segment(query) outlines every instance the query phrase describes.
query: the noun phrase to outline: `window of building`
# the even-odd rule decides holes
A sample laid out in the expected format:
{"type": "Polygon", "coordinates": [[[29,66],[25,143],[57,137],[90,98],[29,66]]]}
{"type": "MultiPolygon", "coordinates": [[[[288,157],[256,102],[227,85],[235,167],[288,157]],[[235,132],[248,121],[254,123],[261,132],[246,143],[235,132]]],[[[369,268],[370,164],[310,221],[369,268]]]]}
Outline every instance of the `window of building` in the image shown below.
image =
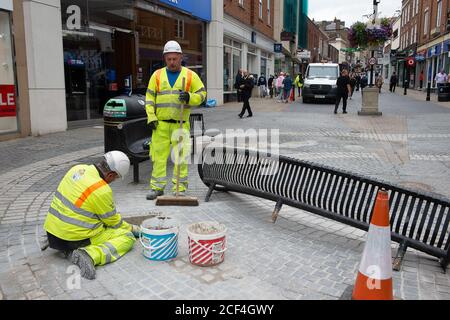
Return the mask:
{"type": "Polygon", "coordinates": [[[262,0],[259,0],[259,18],[262,19],[263,17],[263,4],[262,0]]]}
{"type": "Polygon", "coordinates": [[[416,16],[419,12],[419,0],[415,0],[416,2],[416,16]]]}
{"type": "Polygon", "coordinates": [[[430,15],[428,9],[427,9],[424,14],[424,31],[423,29],[424,35],[427,35],[429,30],[429,25],[430,15]]]}
{"type": "Polygon", "coordinates": [[[184,39],[185,35],[184,25],[184,21],[179,19],[176,20],[175,29],[175,37],[179,39],[184,39]]]}
{"type": "Polygon", "coordinates": [[[17,121],[18,121],[17,115],[16,84],[14,56],[12,32],[11,31],[11,13],[9,12],[0,10],[0,134],[17,131],[18,129],[17,121]]]}
{"type": "Polygon", "coordinates": [[[436,28],[439,28],[441,26],[442,14],[442,0],[438,0],[437,3],[437,13],[436,28]]]}
{"type": "Polygon", "coordinates": [[[238,42],[232,40],[228,38],[224,38],[224,72],[223,87],[225,93],[230,93],[235,90],[234,85],[235,79],[238,72],[241,67],[241,59],[242,54],[241,52],[242,44],[238,42]]]}
{"type": "Polygon", "coordinates": [[[239,5],[242,7],[244,7],[244,0],[239,0],[239,5]]]}
{"type": "Polygon", "coordinates": [[[268,25],[271,25],[271,0],[267,0],[267,21],[268,25]]]}

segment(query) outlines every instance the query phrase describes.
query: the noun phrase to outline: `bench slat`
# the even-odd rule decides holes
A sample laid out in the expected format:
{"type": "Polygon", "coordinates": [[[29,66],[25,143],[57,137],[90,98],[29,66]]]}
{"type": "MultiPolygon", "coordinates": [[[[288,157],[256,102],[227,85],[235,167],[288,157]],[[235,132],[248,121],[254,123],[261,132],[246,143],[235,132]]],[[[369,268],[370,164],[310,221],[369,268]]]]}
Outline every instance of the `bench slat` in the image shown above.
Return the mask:
{"type": "Polygon", "coordinates": [[[450,208],[447,208],[447,212],[445,221],[443,225],[443,229],[441,233],[441,235],[439,241],[437,245],[438,247],[442,248],[444,244],[445,237],[447,237],[447,243],[445,247],[448,247],[448,245],[450,238],[450,232],[449,228],[450,220],[450,208]]]}

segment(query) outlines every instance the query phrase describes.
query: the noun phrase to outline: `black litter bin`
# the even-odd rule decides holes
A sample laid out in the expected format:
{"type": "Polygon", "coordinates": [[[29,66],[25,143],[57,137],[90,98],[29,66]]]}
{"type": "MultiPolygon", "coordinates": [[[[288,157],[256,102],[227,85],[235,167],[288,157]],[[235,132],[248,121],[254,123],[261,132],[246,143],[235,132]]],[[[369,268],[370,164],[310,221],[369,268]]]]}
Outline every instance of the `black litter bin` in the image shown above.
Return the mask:
{"type": "Polygon", "coordinates": [[[439,102],[443,102],[450,101],[450,83],[446,83],[448,84],[443,84],[439,85],[438,90],[438,100],[439,102]]]}
{"type": "Polygon", "coordinates": [[[105,105],[103,114],[104,118],[104,139],[105,153],[110,151],[117,150],[127,153],[119,134],[118,126],[124,122],[130,120],[146,117],[145,102],[145,96],[140,94],[134,94],[130,96],[118,96],[111,99],[105,105]]]}

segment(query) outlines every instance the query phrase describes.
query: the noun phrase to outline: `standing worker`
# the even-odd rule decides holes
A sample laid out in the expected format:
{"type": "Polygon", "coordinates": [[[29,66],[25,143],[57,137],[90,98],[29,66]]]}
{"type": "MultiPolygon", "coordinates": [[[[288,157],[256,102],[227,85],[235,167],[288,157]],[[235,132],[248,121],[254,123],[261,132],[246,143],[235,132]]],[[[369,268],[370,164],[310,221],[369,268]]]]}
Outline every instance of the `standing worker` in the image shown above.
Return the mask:
{"type": "Polygon", "coordinates": [[[347,100],[349,96],[351,93],[350,78],[349,78],[347,69],[343,69],[340,76],[337,81],[337,94],[335,107],[334,112],[336,115],[340,104],[341,98],[343,101],[343,113],[347,115],[346,107],[347,109],[347,100]]]}
{"type": "Polygon", "coordinates": [[[303,86],[304,80],[303,82],[303,77],[301,73],[299,73],[296,78],[294,82],[295,85],[298,89],[298,97],[301,98],[301,91],[303,86]]]}
{"type": "Polygon", "coordinates": [[[171,145],[177,158],[179,153],[178,148],[181,148],[181,160],[175,162],[180,164],[174,166],[173,175],[173,193],[176,194],[176,181],[177,171],[179,166],[179,187],[180,195],[184,196],[188,188],[188,169],[187,158],[190,154],[190,107],[200,106],[206,99],[206,90],[199,76],[194,72],[182,66],[182,49],[178,42],[169,40],[164,47],[163,56],[167,67],[158,70],[151,76],[146,95],[146,110],[149,124],[153,131],[150,149],[150,155],[153,165],[150,187],[151,188],[146,200],[153,200],[163,195],[167,182],[166,167],[171,145]],[[179,146],[178,138],[180,134],[180,121],[183,121],[183,144],[179,146]],[[180,111],[182,103],[186,105],[183,111],[182,119],[180,119],[180,111]],[[185,79],[185,87],[183,87],[183,79],[185,79]]]}
{"type": "Polygon", "coordinates": [[[110,184],[119,177],[124,178],[128,173],[130,162],[127,156],[119,151],[112,151],[105,154],[101,162],[94,165],[77,165],[70,169],[60,183],[50,206],[44,225],[47,235],[49,247],[63,252],[70,261],[80,267],[82,277],[89,279],[95,279],[95,266],[108,264],[119,259],[133,247],[139,228],[131,225],[121,219],[121,215],[117,213],[110,184]]]}

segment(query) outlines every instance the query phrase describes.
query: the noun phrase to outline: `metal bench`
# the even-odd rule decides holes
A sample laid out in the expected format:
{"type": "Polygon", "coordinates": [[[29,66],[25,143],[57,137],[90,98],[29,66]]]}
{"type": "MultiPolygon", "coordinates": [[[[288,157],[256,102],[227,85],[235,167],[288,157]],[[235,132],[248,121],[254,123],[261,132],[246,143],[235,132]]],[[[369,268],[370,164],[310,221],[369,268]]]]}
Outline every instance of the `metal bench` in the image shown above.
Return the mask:
{"type": "Polygon", "coordinates": [[[399,270],[408,246],[439,258],[445,272],[450,256],[449,252],[450,236],[449,226],[450,218],[450,200],[443,197],[405,188],[352,173],[282,156],[273,157],[269,154],[231,147],[210,147],[205,148],[198,169],[200,177],[209,188],[205,201],[209,201],[213,191],[233,191],[275,201],[276,205],[272,215],[274,223],[283,205],[289,205],[363,230],[368,231],[377,193],[381,189],[388,190],[390,197],[390,218],[392,240],[400,244],[394,263],[394,269],[399,270]]]}
{"type": "MultiPolygon", "coordinates": [[[[139,163],[150,159],[149,154],[149,145],[151,141],[152,131],[147,124],[147,117],[146,117],[136,119],[127,121],[119,125],[118,127],[120,134],[121,142],[124,147],[124,151],[128,156],[133,166],[133,179],[134,183],[139,183],[139,163]]],[[[205,128],[203,114],[190,114],[190,137],[195,140],[196,137],[205,135],[205,128]]],[[[193,152],[195,152],[195,142],[193,145],[193,152]]]]}

